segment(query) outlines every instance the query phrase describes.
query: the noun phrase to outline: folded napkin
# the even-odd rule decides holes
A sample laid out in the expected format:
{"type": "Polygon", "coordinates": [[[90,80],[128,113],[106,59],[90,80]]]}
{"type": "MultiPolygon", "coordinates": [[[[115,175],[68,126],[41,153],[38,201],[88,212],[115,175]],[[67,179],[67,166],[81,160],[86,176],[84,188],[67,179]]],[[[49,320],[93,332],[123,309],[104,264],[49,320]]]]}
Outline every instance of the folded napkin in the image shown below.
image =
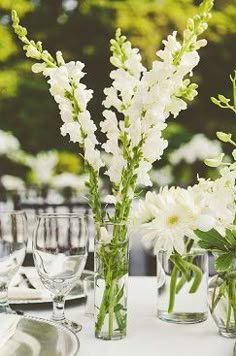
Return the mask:
{"type": "Polygon", "coordinates": [[[51,296],[49,295],[43,291],[43,292],[37,289],[35,289],[19,286],[21,287],[10,287],[8,293],[9,299],[12,300],[24,300],[24,299],[28,300],[47,299],[51,296]]]}
{"type": "Polygon", "coordinates": [[[14,301],[15,300],[50,300],[51,296],[49,292],[43,285],[34,267],[21,267],[19,271],[10,283],[8,295],[10,300],[14,301]]]}

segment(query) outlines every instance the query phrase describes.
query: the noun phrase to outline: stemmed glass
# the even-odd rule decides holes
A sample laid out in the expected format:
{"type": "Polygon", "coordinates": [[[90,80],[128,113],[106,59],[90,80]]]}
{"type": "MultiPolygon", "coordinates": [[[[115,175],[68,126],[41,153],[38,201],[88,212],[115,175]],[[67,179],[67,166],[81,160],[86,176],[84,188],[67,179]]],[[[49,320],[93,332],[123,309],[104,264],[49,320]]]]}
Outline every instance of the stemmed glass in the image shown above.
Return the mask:
{"type": "Polygon", "coordinates": [[[33,243],[33,255],[36,268],[42,282],[47,289],[51,292],[53,299],[53,310],[52,319],[66,326],[76,332],[80,331],[82,327],[80,324],[65,318],[64,310],[65,298],[66,296],[78,281],[84,269],[88,253],[88,232],[85,218],[82,214],[70,213],[66,214],[50,213],[42,213],[37,218],[34,232],[33,243]]]}
{"type": "Polygon", "coordinates": [[[8,296],[8,286],[10,282],[13,277],[17,272],[22,264],[25,257],[27,244],[27,227],[26,214],[22,211],[0,211],[0,313],[16,313],[9,307],[8,296]]]}

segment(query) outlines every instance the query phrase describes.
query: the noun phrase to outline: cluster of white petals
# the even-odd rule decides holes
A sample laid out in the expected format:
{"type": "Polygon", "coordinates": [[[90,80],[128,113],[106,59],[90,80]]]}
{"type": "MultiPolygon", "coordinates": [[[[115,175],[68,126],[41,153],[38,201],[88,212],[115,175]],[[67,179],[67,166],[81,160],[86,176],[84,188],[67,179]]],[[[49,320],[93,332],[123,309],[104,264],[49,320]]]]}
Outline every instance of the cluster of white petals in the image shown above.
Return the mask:
{"type": "Polygon", "coordinates": [[[20,148],[20,144],[17,138],[13,136],[10,132],[5,132],[7,131],[0,130],[0,155],[3,155],[11,153],[16,151],[20,148]]]}
{"type": "Polygon", "coordinates": [[[34,179],[37,184],[48,184],[50,183],[53,176],[55,167],[58,162],[58,156],[56,152],[54,151],[50,151],[46,152],[41,152],[34,156],[29,155],[25,155],[25,160],[24,164],[31,168],[31,169],[33,173],[34,179]]]}
{"type": "Polygon", "coordinates": [[[86,193],[88,188],[86,187],[86,183],[89,177],[85,174],[81,175],[72,174],[74,173],[65,172],[60,174],[53,177],[51,181],[51,186],[57,189],[62,189],[68,187],[69,187],[74,190],[81,193],[86,193]]]}
{"type": "Polygon", "coordinates": [[[61,127],[61,134],[64,136],[69,135],[70,139],[73,143],[78,143],[83,146],[85,151],[84,156],[88,163],[97,171],[104,165],[100,157],[100,153],[96,146],[98,142],[95,135],[96,127],[87,108],[87,106],[93,95],[93,91],[87,88],[81,81],[85,74],[83,71],[84,65],[82,62],[77,61],[77,62],[72,61],[58,67],[46,68],[46,69],[37,63],[37,67],[32,67],[33,71],[39,71],[43,70],[43,74],[49,78],[48,82],[50,86],[50,92],[59,106],[61,116],[63,123],[61,127]]]}
{"type": "Polygon", "coordinates": [[[141,232],[145,244],[154,249],[155,253],[161,250],[167,251],[169,255],[175,251],[181,254],[186,253],[185,237],[195,240],[194,230],[199,229],[203,231],[208,231],[213,228],[222,234],[225,234],[225,229],[233,224],[235,213],[235,185],[236,171],[226,168],[221,171],[222,176],[218,179],[214,181],[202,179],[195,185],[186,189],[178,187],[166,188],[161,189],[159,193],[152,192],[148,192],[144,201],[139,202],[132,213],[131,219],[133,226],[141,232]]]}
{"type": "Polygon", "coordinates": [[[183,161],[188,162],[186,163],[193,164],[196,160],[202,161],[208,158],[212,158],[217,156],[221,154],[222,150],[220,142],[216,140],[210,140],[202,134],[195,134],[192,138],[188,143],[181,145],[181,147],[171,153],[169,159],[171,164],[176,165],[183,161]]]}
{"type": "Polygon", "coordinates": [[[161,168],[155,169],[153,169],[150,173],[150,177],[152,182],[159,187],[169,185],[173,183],[174,179],[173,173],[172,170],[172,166],[168,165],[165,166],[161,168]]]}
{"type": "Polygon", "coordinates": [[[191,87],[190,82],[186,77],[191,76],[193,68],[199,63],[199,56],[196,50],[181,54],[179,63],[174,63],[175,54],[181,50],[181,43],[176,40],[177,33],[173,32],[163,43],[165,47],[157,52],[158,59],[153,62],[151,70],[147,71],[141,64],[141,57],[137,49],[132,49],[129,42],[126,42],[125,37],[116,37],[116,41],[113,40],[113,55],[110,60],[117,69],[111,72],[112,86],[104,91],[106,97],[103,103],[106,109],[103,114],[105,119],[101,124],[101,129],[106,135],[106,141],[103,145],[104,150],[108,153],[113,155],[107,173],[112,182],[117,183],[121,180],[122,173],[127,163],[124,155],[122,138],[125,134],[126,146],[125,155],[129,152],[132,160],[132,153],[136,147],[141,147],[142,155],[139,165],[134,172],[137,176],[137,184],[148,186],[152,184],[149,174],[153,163],[161,158],[168,144],[161,135],[166,126],[166,120],[171,114],[176,118],[182,110],[187,108],[186,98],[192,100],[197,93],[195,85],[191,87]],[[123,115],[123,120],[118,123],[117,118],[123,115]],[[129,55],[131,61],[122,60],[129,55]],[[116,46],[120,46],[120,51],[116,52],[116,46]],[[124,56],[120,55],[123,51],[124,56]]]}
{"type": "Polygon", "coordinates": [[[15,176],[9,175],[2,175],[1,178],[1,183],[4,188],[8,191],[15,191],[20,192],[25,190],[25,185],[24,181],[20,178],[15,176]]]}

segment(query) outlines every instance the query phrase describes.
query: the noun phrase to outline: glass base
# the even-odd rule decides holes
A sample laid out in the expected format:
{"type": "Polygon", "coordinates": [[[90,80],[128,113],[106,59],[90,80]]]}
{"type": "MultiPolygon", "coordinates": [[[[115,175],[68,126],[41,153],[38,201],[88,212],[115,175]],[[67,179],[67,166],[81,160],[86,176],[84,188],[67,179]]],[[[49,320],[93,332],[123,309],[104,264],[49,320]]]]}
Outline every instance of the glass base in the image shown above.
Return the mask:
{"type": "Polygon", "coordinates": [[[226,331],[226,328],[219,328],[219,334],[224,337],[229,338],[236,338],[236,332],[235,328],[233,331],[232,329],[228,331],[226,331]]]}
{"type": "Polygon", "coordinates": [[[11,308],[8,304],[7,305],[1,306],[0,307],[0,313],[9,314],[17,314],[17,312],[12,309],[11,308]]]}
{"type": "Polygon", "coordinates": [[[53,318],[52,319],[53,321],[62,325],[71,330],[72,332],[77,333],[81,331],[82,329],[82,325],[73,321],[66,319],[64,319],[60,321],[61,320],[57,320],[53,318]]]}
{"type": "Polygon", "coordinates": [[[179,313],[169,313],[165,311],[162,311],[158,310],[157,313],[157,317],[162,320],[165,321],[180,324],[190,324],[199,323],[204,321],[207,320],[207,316],[208,316],[207,312],[203,313],[183,313],[185,312],[179,313]]]}
{"type": "Polygon", "coordinates": [[[116,340],[121,340],[125,338],[126,336],[126,334],[121,334],[120,332],[116,332],[114,331],[111,337],[110,335],[109,337],[108,333],[103,332],[99,333],[100,334],[95,333],[95,337],[102,340],[107,340],[107,341],[111,340],[115,341],[116,340]]]}

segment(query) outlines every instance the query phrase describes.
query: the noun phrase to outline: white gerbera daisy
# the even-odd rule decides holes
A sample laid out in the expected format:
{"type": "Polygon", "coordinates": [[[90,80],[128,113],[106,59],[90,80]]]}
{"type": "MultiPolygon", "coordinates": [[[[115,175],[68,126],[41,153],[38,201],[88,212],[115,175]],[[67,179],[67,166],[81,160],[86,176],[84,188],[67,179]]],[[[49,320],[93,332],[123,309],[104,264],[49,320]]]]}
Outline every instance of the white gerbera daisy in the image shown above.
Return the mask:
{"type": "Polygon", "coordinates": [[[182,255],[185,251],[185,247],[184,238],[187,237],[195,240],[195,235],[193,232],[194,224],[198,210],[194,203],[191,193],[186,190],[179,188],[169,188],[166,187],[161,190],[159,194],[153,193],[149,193],[146,198],[145,202],[141,203],[137,209],[136,218],[137,219],[139,214],[142,222],[140,225],[140,230],[143,236],[144,243],[152,244],[154,248],[154,252],[156,253],[161,250],[165,250],[170,255],[174,250],[182,255]],[[145,221],[145,217],[150,219],[145,221]]]}

